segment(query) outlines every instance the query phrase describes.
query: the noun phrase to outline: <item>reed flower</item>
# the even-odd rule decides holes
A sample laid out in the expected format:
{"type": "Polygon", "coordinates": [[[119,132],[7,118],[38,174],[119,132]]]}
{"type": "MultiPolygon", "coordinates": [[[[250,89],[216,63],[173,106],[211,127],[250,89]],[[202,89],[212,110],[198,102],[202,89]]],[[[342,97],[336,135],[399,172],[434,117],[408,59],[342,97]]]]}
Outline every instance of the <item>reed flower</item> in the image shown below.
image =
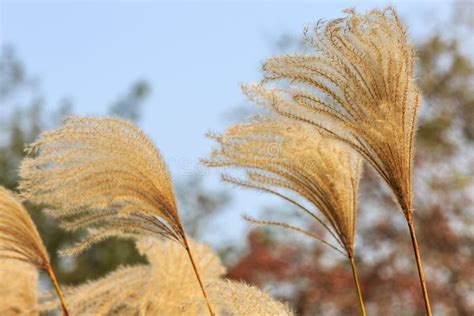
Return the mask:
{"type": "Polygon", "coordinates": [[[287,82],[278,87],[266,89],[262,86],[249,86],[247,91],[281,115],[312,124],[318,128],[320,132],[348,144],[366,159],[378,172],[391,188],[402,208],[406,213],[412,209],[411,188],[411,174],[416,113],[420,102],[420,94],[413,80],[414,50],[408,41],[406,33],[394,10],[390,8],[383,12],[375,10],[365,15],[357,15],[353,10],[348,10],[349,16],[324,23],[320,22],[316,25],[313,36],[305,32],[306,42],[309,47],[314,49],[314,55],[290,55],[271,58],[263,65],[264,78],[262,84],[267,86],[274,81],[287,82]]]}
{"type": "MultiPolygon", "coordinates": [[[[234,125],[222,135],[208,135],[218,143],[218,148],[212,152],[210,159],[202,161],[208,166],[213,167],[237,168],[245,171],[245,178],[241,179],[223,174],[223,180],[241,186],[271,193],[295,205],[322,225],[336,241],[337,246],[300,228],[283,223],[270,221],[260,221],[249,218],[250,222],[287,228],[304,234],[322,242],[348,257],[355,272],[354,257],[354,241],[357,206],[357,194],[360,175],[361,163],[359,156],[350,149],[333,140],[322,137],[316,130],[307,126],[296,125],[289,121],[264,118],[249,124],[234,125]],[[284,194],[288,191],[297,194],[311,204],[314,209],[309,209],[289,196],[284,194]],[[324,220],[317,215],[318,209],[324,220]]],[[[364,315],[362,300],[357,278],[354,274],[362,311],[364,315]]]]}
{"type": "Polygon", "coordinates": [[[37,296],[38,276],[38,272],[37,268],[29,263],[20,262],[16,260],[7,260],[0,260],[0,279],[2,283],[0,287],[0,302],[2,303],[0,307],[0,315],[16,316],[25,315],[31,316],[38,315],[37,310],[37,296]]]}
{"type": "MultiPolygon", "coordinates": [[[[21,179],[20,188],[24,196],[34,203],[48,205],[48,213],[59,220],[63,228],[73,231],[85,230],[89,233],[86,238],[65,252],[65,254],[75,254],[108,237],[122,235],[139,237],[148,236],[171,239],[185,248],[206,302],[207,295],[196,267],[178,213],[175,198],[168,172],[159,152],[145,134],[132,124],[124,120],[113,118],[69,117],[62,127],[42,134],[37,141],[27,147],[28,157],[22,161],[20,172],[21,179]]],[[[213,315],[212,307],[208,305],[209,313],[213,315]]]]}
{"type": "MultiPolygon", "coordinates": [[[[137,241],[137,249],[148,258],[149,264],[131,267],[121,268],[105,277],[79,286],[66,289],[65,293],[73,313],[79,315],[166,315],[170,316],[187,315],[202,315],[207,308],[200,297],[200,290],[195,281],[193,270],[189,264],[186,251],[176,243],[166,240],[159,240],[151,238],[142,238],[137,241]]],[[[268,295],[254,288],[238,283],[221,279],[225,269],[217,256],[208,246],[189,240],[189,244],[196,259],[196,264],[207,282],[206,287],[209,292],[209,300],[219,315],[292,315],[285,305],[272,300],[268,295]]],[[[52,310],[58,303],[55,299],[49,299],[42,306],[43,311],[52,310]]]]}
{"type": "MultiPolygon", "coordinates": [[[[68,311],[51,265],[47,251],[36,228],[27,211],[22,204],[18,196],[4,188],[0,186],[0,269],[11,267],[11,261],[15,260],[32,265],[37,268],[46,272],[52,281],[62,306],[64,314],[68,316],[68,311]]],[[[28,269],[24,273],[29,274],[28,269]]],[[[2,282],[7,281],[2,278],[2,282]]],[[[21,279],[22,275],[17,278],[21,279]]]]}
{"type": "Polygon", "coordinates": [[[420,93],[414,82],[413,72],[415,57],[415,50],[408,40],[406,32],[393,8],[389,7],[383,11],[373,10],[361,16],[352,10],[346,10],[348,16],[326,22],[318,22],[312,35],[305,29],[306,45],[314,50],[312,54],[279,56],[269,59],[263,66],[264,78],[259,85],[250,85],[245,88],[247,94],[260,103],[270,108],[279,115],[315,126],[321,133],[349,145],[370,163],[391,189],[407,220],[412,238],[416,258],[427,312],[431,313],[418,247],[412,221],[412,172],[416,118],[421,98],[420,93]]]}
{"type": "MultiPolygon", "coordinates": [[[[150,278],[151,286],[149,291],[144,295],[145,299],[140,305],[140,310],[146,311],[146,315],[179,315],[182,310],[186,308],[189,301],[198,301],[196,310],[185,314],[192,315],[202,315],[205,311],[205,306],[199,298],[200,290],[193,278],[193,270],[187,261],[187,255],[185,251],[174,243],[155,240],[149,238],[140,240],[137,244],[138,251],[148,258],[152,271],[150,278]]],[[[190,247],[195,255],[196,265],[201,273],[202,277],[205,281],[205,286],[213,280],[221,277],[225,273],[225,269],[219,258],[212,250],[209,246],[189,240],[190,247]]],[[[211,304],[215,309],[219,316],[219,307],[213,304],[211,296],[209,298],[211,304]]]]}
{"type": "Polygon", "coordinates": [[[249,315],[270,316],[278,315],[279,316],[294,316],[293,312],[289,309],[287,305],[272,299],[271,296],[256,287],[244,283],[222,279],[218,279],[209,284],[208,289],[212,303],[219,307],[220,315],[226,315],[245,316],[249,315]]]}
{"type": "MultiPolygon", "coordinates": [[[[143,296],[147,299],[142,301],[140,311],[144,311],[148,315],[202,315],[206,307],[199,298],[199,289],[192,280],[193,274],[192,270],[186,263],[186,254],[183,249],[170,242],[162,242],[150,239],[143,239],[138,242],[137,246],[140,252],[146,255],[150,263],[152,271],[150,282],[155,285],[150,288],[154,289],[143,296]]],[[[238,316],[255,315],[270,316],[274,315],[291,316],[292,314],[286,305],[272,299],[269,295],[258,289],[239,282],[230,281],[223,278],[226,270],[216,253],[206,245],[190,240],[190,245],[196,258],[196,263],[206,282],[206,290],[208,291],[210,304],[215,308],[218,315],[233,315],[238,316]]]]}
{"type": "MultiPolygon", "coordinates": [[[[128,311],[134,303],[140,301],[141,297],[148,283],[147,281],[150,275],[150,270],[147,266],[139,265],[140,266],[123,267],[119,268],[105,277],[100,279],[88,282],[75,287],[65,287],[64,294],[68,302],[69,309],[73,315],[114,315],[120,311],[128,311]]],[[[48,292],[46,293],[41,293],[42,302],[39,307],[40,312],[47,312],[55,309],[59,303],[52,293],[48,292]]]]}

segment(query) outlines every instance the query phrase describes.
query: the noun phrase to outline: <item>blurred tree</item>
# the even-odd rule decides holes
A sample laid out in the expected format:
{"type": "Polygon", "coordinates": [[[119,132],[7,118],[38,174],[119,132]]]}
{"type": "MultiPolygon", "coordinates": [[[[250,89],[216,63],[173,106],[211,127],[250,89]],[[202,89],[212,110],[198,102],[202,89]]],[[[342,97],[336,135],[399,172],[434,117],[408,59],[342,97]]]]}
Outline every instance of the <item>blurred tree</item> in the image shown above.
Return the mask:
{"type": "Polygon", "coordinates": [[[136,82],[125,96],[121,98],[117,101],[110,107],[109,112],[112,115],[116,115],[134,122],[138,122],[140,116],[141,110],[142,100],[146,98],[150,94],[150,89],[147,82],[142,80],[136,82]]]}
{"type": "MultiPolygon", "coordinates": [[[[470,43],[474,29],[473,16],[464,12],[474,9],[471,2],[458,2],[451,23],[419,42],[417,78],[424,95],[424,103],[420,113],[414,186],[416,195],[415,203],[420,243],[428,281],[434,315],[473,315],[474,275],[473,197],[474,179],[474,62],[470,43]]],[[[318,244],[310,246],[283,233],[265,230],[252,230],[248,237],[248,251],[229,269],[228,276],[235,279],[241,279],[269,289],[273,294],[290,303],[299,315],[351,315],[357,312],[357,300],[351,286],[351,269],[318,244]]],[[[410,242],[402,216],[393,203],[390,193],[371,169],[366,167],[360,195],[361,203],[356,244],[362,287],[369,315],[424,315],[422,299],[416,273],[415,264],[410,254],[410,242]]],[[[287,47],[283,42],[278,41],[279,48],[287,47]]],[[[290,46],[299,44],[290,38],[290,46]]],[[[315,226],[315,232],[322,232],[315,226]]]]}
{"type": "Polygon", "coordinates": [[[221,190],[212,190],[205,186],[204,177],[199,175],[195,175],[183,182],[178,183],[176,191],[176,194],[183,224],[187,233],[194,238],[199,238],[209,226],[209,222],[216,214],[220,210],[229,204],[231,199],[227,191],[221,190]]]}

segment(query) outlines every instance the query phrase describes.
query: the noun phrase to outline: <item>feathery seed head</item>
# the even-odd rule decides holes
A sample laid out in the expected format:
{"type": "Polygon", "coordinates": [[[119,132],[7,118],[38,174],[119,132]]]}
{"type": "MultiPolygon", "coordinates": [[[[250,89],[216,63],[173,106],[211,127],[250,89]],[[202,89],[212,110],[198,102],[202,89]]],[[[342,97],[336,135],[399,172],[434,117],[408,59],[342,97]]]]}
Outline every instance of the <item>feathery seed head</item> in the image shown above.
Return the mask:
{"type": "Polygon", "coordinates": [[[210,167],[235,167],[246,171],[246,179],[242,180],[226,175],[222,176],[224,180],[239,185],[275,194],[299,206],[316,219],[321,222],[313,213],[279,192],[283,189],[291,191],[302,197],[319,209],[329,223],[328,229],[348,253],[352,253],[356,212],[356,202],[358,185],[360,174],[360,158],[348,148],[332,140],[323,138],[312,127],[296,125],[289,121],[264,119],[250,124],[236,125],[229,129],[220,137],[215,138],[219,146],[211,155],[211,159],[202,161],[210,167]]]}
{"type": "Polygon", "coordinates": [[[312,35],[305,33],[307,45],[314,49],[314,53],[306,55],[289,55],[270,58],[263,66],[264,78],[259,85],[250,85],[244,88],[246,93],[257,102],[264,105],[280,115],[316,126],[320,132],[348,144],[362,155],[377,171],[390,187],[403,210],[411,210],[411,174],[416,115],[420,100],[420,94],[413,80],[413,69],[415,57],[414,49],[409,42],[405,30],[393,8],[388,7],[385,11],[374,10],[360,16],[354,10],[345,10],[348,16],[326,22],[318,22],[312,35]]]}
{"type": "MultiPolygon", "coordinates": [[[[149,259],[150,265],[121,268],[105,277],[76,287],[67,288],[65,292],[73,315],[165,315],[169,316],[192,315],[204,315],[206,307],[201,297],[201,291],[195,280],[192,268],[187,256],[185,249],[178,244],[167,240],[162,241],[150,238],[142,238],[137,241],[137,248],[149,259]]],[[[195,256],[198,267],[207,282],[206,287],[209,292],[209,300],[216,309],[218,315],[234,315],[239,316],[254,315],[292,315],[287,306],[271,299],[269,295],[255,288],[241,283],[224,280],[221,278],[225,270],[218,257],[207,245],[197,243],[188,239],[192,251],[195,256]]],[[[58,304],[57,300],[50,294],[41,306],[42,311],[53,310],[58,304]]]]}
{"type": "MultiPolygon", "coordinates": [[[[146,315],[202,315],[206,314],[206,306],[201,296],[201,290],[199,286],[196,282],[192,266],[184,249],[175,243],[168,241],[161,241],[148,238],[139,240],[136,245],[139,251],[147,256],[153,270],[150,279],[150,285],[146,295],[146,300],[140,304],[140,311],[146,311],[146,315]],[[187,312],[183,312],[187,307],[189,301],[196,301],[197,303],[194,310],[187,312]]],[[[193,254],[197,268],[199,271],[205,286],[209,282],[218,278],[222,277],[226,270],[216,253],[207,245],[196,242],[188,238],[189,244],[193,254]]],[[[210,304],[215,308],[214,304],[210,304]]]]}
{"type": "Polygon", "coordinates": [[[37,308],[37,297],[38,275],[37,268],[29,263],[19,262],[16,260],[12,260],[0,258],[0,278],[1,282],[0,291],[0,315],[17,316],[15,315],[34,316],[38,315],[37,308]]]}
{"type": "MultiPolygon", "coordinates": [[[[121,267],[103,278],[85,283],[75,287],[65,287],[64,293],[67,300],[69,309],[72,315],[115,315],[116,311],[120,310],[125,306],[131,305],[140,300],[145,292],[151,272],[150,267],[143,265],[139,266],[121,267]]],[[[40,311],[44,312],[54,310],[59,306],[59,302],[52,292],[42,293],[42,302],[39,307],[40,311]]],[[[127,315],[134,315],[132,313],[127,315]]]]}
{"type": "Polygon", "coordinates": [[[13,193],[0,186],[0,260],[15,259],[32,264],[38,268],[45,270],[50,266],[48,254],[34,223],[18,197],[13,193]]]}
{"type": "Polygon", "coordinates": [[[286,304],[280,302],[273,299],[265,292],[253,286],[248,285],[242,282],[218,279],[211,283],[207,287],[210,297],[211,302],[213,305],[218,307],[219,315],[224,315],[245,316],[249,315],[270,316],[276,315],[281,316],[290,316],[294,315],[286,304]]]}
{"type": "Polygon", "coordinates": [[[158,151],[144,133],[132,124],[124,120],[113,118],[69,117],[62,127],[42,134],[37,141],[27,148],[30,157],[23,160],[20,171],[21,180],[20,189],[25,197],[35,203],[47,205],[50,209],[49,214],[59,219],[63,227],[70,230],[95,229],[85,240],[67,251],[68,255],[82,251],[92,244],[105,238],[118,234],[141,235],[148,234],[170,238],[183,243],[184,232],[178,214],[172,186],[165,166],[158,151]]]}
{"type": "MultiPolygon", "coordinates": [[[[200,288],[195,279],[194,273],[185,249],[179,244],[170,240],[159,240],[155,238],[141,238],[136,241],[137,249],[148,258],[149,264],[120,268],[103,278],[76,287],[66,288],[65,293],[72,315],[183,315],[182,311],[191,300],[195,303],[195,313],[189,313],[185,315],[196,315],[205,314],[206,306],[203,301],[200,288]]],[[[196,263],[204,280],[213,280],[222,276],[226,272],[219,258],[207,245],[198,243],[188,239],[190,247],[196,259],[196,263]]],[[[58,305],[58,301],[51,295],[41,306],[43,311],[54,309],[58,305]]]]}

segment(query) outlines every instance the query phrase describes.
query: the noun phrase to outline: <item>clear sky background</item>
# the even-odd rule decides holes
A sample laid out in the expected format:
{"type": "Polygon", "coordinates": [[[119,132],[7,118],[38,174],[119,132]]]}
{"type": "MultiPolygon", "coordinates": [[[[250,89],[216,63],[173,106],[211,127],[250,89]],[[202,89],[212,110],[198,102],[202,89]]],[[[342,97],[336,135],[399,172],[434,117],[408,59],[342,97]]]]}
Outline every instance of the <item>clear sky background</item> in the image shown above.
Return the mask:
{"type": "MultiPolygon", "coordinates": [[[[10,1],[0,0],[0,42],[13,46],[28,71],[41,79],[41,90],[45,93],[48,105],[55,105],[65,97],[72,99],[75,113],[99,115],[138,79],[147,80],[153,92],[144,106],[140,125],[161,149],[175,180],[184,180],[193,174],[206,172],[209,185],[217,186],[217,171],[209,172],[198,166],[198,158],[207,156],[212,144],[203,137],[208,130],[222,131],[229,122],[229,113],[244,101],[239,89],[239,84],[260,79],[259,68],[262,61],[276,53],[275,43],[282,34],[301,35],[304,26],[310,26],[320,18],[327,19],[341,16],[343,8],[354,7],[359,11],[384,7],[389,1],[190,1],[186,2],[178,1],[10,1]]],[[[270,201],[267,197],[232,189],[234,203],[214,224],[215,230],[206,238],[218,244],[237,238],[246,224],[241,221],[239,215],[243,213],[252,214],[270,201]]],[[[452,1],[392,1],[413,37],[418,38],[437,25],[449,11],[452,1]]]]}

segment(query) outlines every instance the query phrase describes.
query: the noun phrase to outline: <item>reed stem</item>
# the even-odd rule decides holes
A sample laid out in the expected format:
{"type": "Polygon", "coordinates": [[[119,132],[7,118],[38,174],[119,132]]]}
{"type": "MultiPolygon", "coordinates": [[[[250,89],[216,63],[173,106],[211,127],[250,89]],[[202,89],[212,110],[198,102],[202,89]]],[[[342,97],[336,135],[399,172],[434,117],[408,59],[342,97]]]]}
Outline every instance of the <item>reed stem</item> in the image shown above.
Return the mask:
{"type": "Polygon", "coordinates": [[[357,270],[356,269],[354,257],[351,255],[349,255],[349,259],[351,266],[353,274],[353,277],[355,285],[357,292],[359,303],[360,308],[360,312],[362,316],[366,316],[366,313],[364,304],[362,294],[359,283],[357,270]]]}
{"type": "Polygon", "coordinates": [[[60,301],[63,312],[63,316],[68,316],[70,315],[67,309],[65,301],[63,295],[56,278],[52,268],[49,264],[46,268],[46,270],[54,286],[56,292],[60,301]]]}
{"type": "Polygon", "coordinates": [[[405,210],[405,216],[407,220],[408,225],[411,237],[413,248],[415,255],[419,278],[422,289],[423,296],[426,312],[428,316],[432,316],[428,292],[424,274],[423,269],[419,248],[413,223],[412,214],[412,210],[405,210]]]}
{"type": "Polygon", "coordinates": [[[194,260],[186,238],[187,237],[183,236],[185,248],[186,250],[192,265],[195,274],[200,286],[203,295],[207,305],[207,307],[211,316],[215,316],[215,314],[209,302],[207,294],[204,287],[198,271],[194,260]]]}

